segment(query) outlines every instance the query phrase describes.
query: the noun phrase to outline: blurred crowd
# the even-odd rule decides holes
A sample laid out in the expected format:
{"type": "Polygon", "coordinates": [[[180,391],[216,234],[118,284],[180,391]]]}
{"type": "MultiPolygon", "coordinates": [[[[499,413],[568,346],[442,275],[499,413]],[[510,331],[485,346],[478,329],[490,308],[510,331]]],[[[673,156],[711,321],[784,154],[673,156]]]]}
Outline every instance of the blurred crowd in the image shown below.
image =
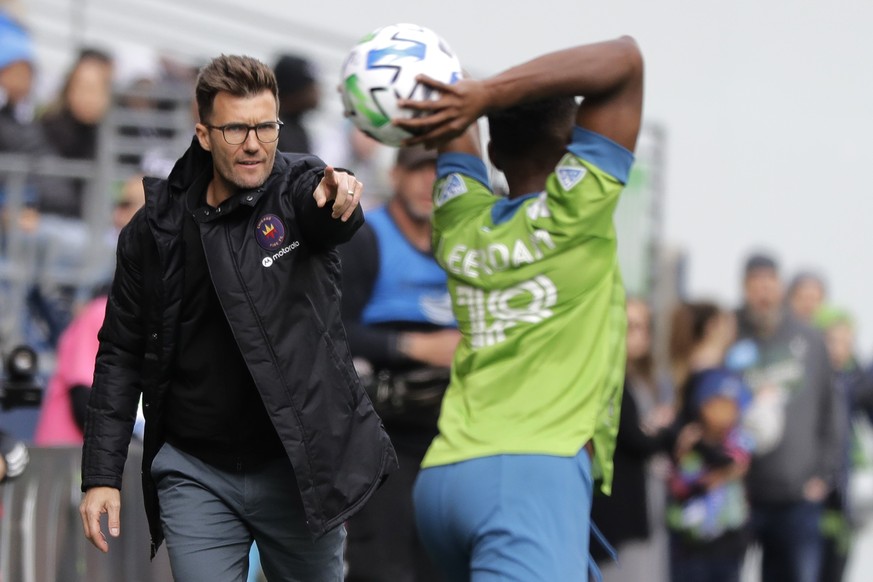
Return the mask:
{"type": "MultiPolygon", "coordinates": [[[[748,257],[743,270],[743,302],[737,308],[695,298],[671,308],[669,330],[656,330],[654,308],[645,298],[628,298],[627,364],[612,496],[594,498],[593,520],[617,554],[617,563],[606,550],[599,556],[605,580],[737,580],[751,543],[760,548],[763,580],[840,581],[856,534],[873,510],[873,491],[860,485],[873,476],[873,372],[856,356],[855,325],[849,310],[830,303],[825,279],[815,272],[783,273],[774,257],[764,253],[748,257]]],[[[24,304],[16,306],[0,300],[0,318],[14,320],[23,340],[51,356],[52,365],[34,440],[39,445],[81,445],[85,413],[117,234],[144,203],[142,177],[165,172],[175,153],[143,159],[108,192],[92,192],[92,180],[78,173],[29,176],[20,204],[7,198],[8,178],[0,171],[0,287],[9,285],[17,265],[29,264],[24,304]],[[95,243],[106,250],[99,254],[99,275],[86,280],[56,276],[63,271],[81,269],[95,243]],[[87,219],[88,199],[104,206],[109,220],[97,234],[87,219]]],[[[33,43],[24,26],[0,11],[0,153],[96,162],[100,149],[100,127],[122,90],[136,106],[136,90],[150,91],[160,84],[193,85],[197,67],[158,58],[146,74],[104,49],[82,47],[53,100],[37,104],[33,90],[36,68],[33,43]]],[[[280,150],[315,153],[335,166],[351,168],[367,186],[367,205],[384,201],[422,176],[426,198],[434,177],[432,158],[399,157],[395,168],[385,148],[338,118],[334,130],[313,134],[306,119],[322,100],[314,64],[299,55],[280,55],[274,63],[280,94],[280,150]]],[[[422,231],[420,250],[428,248],[429,232],[422,231]]],[[[411,197],[403,203],[415,223],[411,197]]],[[[130,132],[129,138],[148,138],[141,132],[130,132]]],[[[146,98],[139,106],[160,107],[146,98]]],[[[445,342],[452,350],[458,338],[445,342]]]]}
{"type": "Polygon", "coordinates": [[[594,520],[618,552],[617,564],[603,555],[605,580],[740,580],[749,547],[756,547],[761,580],[843,581],[855,534],[870,519],[873,497],[869,482],[872,464],[870,430],[873,415],[873,371],[857,358],[854,322],[848,310],[830,304],[825,279],[813,272],[801,272],[787,279],[773,256],[763,253],[749,256],[743,269],[743,302],[737,309],[707,301],[682,301],[672,311],[666,336],[668,359],[657,366],[652,309],[643,299],[628,300],[627,372],[615,461],[615,481],[612,497],[594,498],[594,520]]]}

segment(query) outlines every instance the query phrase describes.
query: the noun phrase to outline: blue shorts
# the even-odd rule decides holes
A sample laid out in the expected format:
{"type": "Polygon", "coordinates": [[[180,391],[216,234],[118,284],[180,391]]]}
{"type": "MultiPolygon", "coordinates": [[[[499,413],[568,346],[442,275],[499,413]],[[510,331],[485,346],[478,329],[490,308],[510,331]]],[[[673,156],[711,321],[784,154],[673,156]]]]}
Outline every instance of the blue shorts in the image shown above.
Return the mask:
{"type": "Polygon", "coordinates": [[[429,553],[448,580],[482,582],[490,581],[551,582],[588,580],[590,515],[593,489],[590,457],[584,447],[574,458],[543,455],[498,455],[423,469],[418,476],[414,490],[416,521],[421,538],[429,553]]]}

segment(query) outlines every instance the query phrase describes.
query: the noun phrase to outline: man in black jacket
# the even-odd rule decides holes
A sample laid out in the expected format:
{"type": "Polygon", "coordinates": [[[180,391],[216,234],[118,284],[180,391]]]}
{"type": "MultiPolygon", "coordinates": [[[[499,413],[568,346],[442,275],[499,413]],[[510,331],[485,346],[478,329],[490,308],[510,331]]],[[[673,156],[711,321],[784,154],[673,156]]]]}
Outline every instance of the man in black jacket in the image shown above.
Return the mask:
{"type": "Polygon", "coordinates": [[[333,169],[314,156],[275,154],[279,130],[275,77],[269,67],[250,57],[220,56],[202,69],[195,89],[200,120],[193,143],[166,180],[145,179],[146,204],[120,236],[116,273],[100,338],[93,389],[88,407],[82,465],[84,497],[80,509],[86,536],[102,551],[109,551],[98,520],[107,512],[110,536],[118,536],[121,477],[140,392],[146,421],[143,462],[143,484],[154,553],[165,536],[175,578],[187,581],[243,579],[251,540],[258,541],[263,567],[270,580],[342,580],[343,522],[363,505],[397,463],[394,451],[354,372],[339,312],[339,261],[334,246],[349,239],[364,220],[358,206],[362,185],[349,173],[333,169]]]}

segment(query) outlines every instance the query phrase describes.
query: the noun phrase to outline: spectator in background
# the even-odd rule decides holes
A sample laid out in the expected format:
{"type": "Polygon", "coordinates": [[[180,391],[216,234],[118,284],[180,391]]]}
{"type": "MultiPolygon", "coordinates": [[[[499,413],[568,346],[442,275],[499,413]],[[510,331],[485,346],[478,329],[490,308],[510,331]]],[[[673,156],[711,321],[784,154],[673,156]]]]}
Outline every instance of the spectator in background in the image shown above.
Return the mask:
{"type": "Polygon", "coordinates": [[[278,150],[283,152],[304,153],[313,153],[309,132],[304,123],[304,117],[306,113],[317,108],[321,97],[313,64],[307,59],[294,55],[282,55],[275,64],[274,71],[278,85],[279,99],[279,118],[284,124],[279,137],[278,150]]]}
{"type": "Polygon", "coordinates": [[[695,423],[687,426],[694,431],[679,433],[690,438],[678,441],[670,485],[670,499],[667,512],[668,526],[671,532],[671,578],[673,582],[739,582],[748,531],[749,513],[743,479],[748,467],[753,442],[742,426],[741,416],[751,399],[749,390],[739,378],[721,368],[703,372],[687,405],[696,415],[695,423]]]}
{"type": "MultiPolygon", "coordinates": [[[[21,330],[27,343],[38,348],[53,346],[60,331],[55,318],[50,317],[38,293],[34,293],[33,281],[41,272],[39,268],[41,240],[37,232],[40,226],[40,215],[36,208],[42,194],[53,187],[52,180],[37,176],[26,176],[19,191],[17,183],[0,182],[0,266],[3,272],[15,275],[3,278],[3,287],[0,299],[4,303],[2,328],[21,330]]],[[[34,109],[31,99],[34,76],[34,58],[32,41],[27,31],[4,11],[0,10],[0,154],[26,154],[32,157],[47,154],[47,146],[40,127],[34,120],[34,109]]],[[[10,341],[10,337],[5,334],[1,341],[10,341]]]]}
{"type": "Polygon", "coordinates": [[[34,77],[33,50],[32,42],[28,33],[20,23],[10,17],[7,13],[0,11],[0,152],[41,152],[43,143],[40,134],[32,124],[33,118],[33,108],[30,100],[34,77]]]}
{"type": "Polygon", "coordinates": [[[688,422],[693,414],[685,417],[685,405],[690,404],[693,399],[692,391],[695,385],[695,375],[703,371],[723,366],[726,352],[736,340],[736,321],[733,315],[711,302],[699,301],[680,304],[672,313],[669,346],[670,364],[674,382],[677,388],[676,401],[679,412],[678,423],[688,422]]]}
{"type": "MultiPolygon", "coordinates": [[[[99,125],[108,112],[111,101],[113,62],[109,54],[95,49],[87,48],[82,50],[69,71],[57,100],[42,114],[41,123],[45,137],[52,152],[64,158],[80,160],[96,160],[99,125]]],[[[39,208],[42,213],[79,219],[83,217],[83,200],[87,184],[84,179],[75,178],[67,189],[44,192],[40,199],[39,208]]]]}
{"type": "MultiPolygon", "coordinates": [[[[37,250],[35,285],[27,298],[32,311],[45,325],[49,346],[56,346],[59,336],[72,318],[76,302],[83,300],[83,277],[89,253],[94,249],[85,218],[87,194],[92,180],[82,178],[54,178],[40,189],[37,207],[40,213],[39,225],[34,240],[37,250]]],[[[70,69],[59,95],[39,119],[49,154],[72,160],[95,161],[97,154],[98,127],[108,111],[111,100],[112,61],[108,54],[94,49],[83,49],[70,69]]]]}
{"type": "Polygon", "coordinates": [[[145,202],[143,184],[144,174],[135,174],[123,182],[120,194],[114,204],[112,215],[112,222],[114,231],[116,238],[145,202]]]}
{"type": "Polygon", "coordinates": [[[824,279],[819,275],[811,271],[801,271],[791,280],[787,292],[787,302],[795,317],[808,324],[812,324],[814,316],[825,300],[827,291],[824,279]]]}
{"type": "Polygon", "coordinates": [[[741,416],[750,404],[751,394],[747,386],[724,368],[725,354],[736,338],[736,323],[733,315],[708,301],[681,304],[673,313],[670,338],[670,358],[677,389],[677,417],[673,432],[675,438],[673,471],[671,476],[667,520],[671,535],[670,568],[672,582],[738,582],[743,558],[748,540],[749,511],[742,479],[748,469],[752,441],[741,424],[741,416]]]}
{"type": "MultiPolygon", "coordinates": [[[[857,423],[869,423],[873,415],[873,381],[859,364],[855,354],[855,333],[853,320],[848,312],[837,308],[828,306],[819,308],[813,318],[813,323],[824,332],[827,347],[834,373],[834,385],[840,404],[843,453],[835,486],[826,499],[822,528],[825,537],[824,550],[820,582],[839,582],[843,577],[854,533],[853,529],[858,525],[850,511],[851,504],[849,483],[853,462],[853,452],[862,450],[857,446],[855,430],[857,423]]],[[[864,463],[870,463],[873,459],[856,459],[864,463]]]]}
{"type": "Polygon", "coordinates": [[[58,344],[56,366],[48,384],[41,408],[34,437],[35,444],[42,446],[67,446],[82,445],[87,405],[94,373],[94,363],[98,348],[97,334],[103,322],[107,299],[106,295],[101,295],[86,304],[61,334],[58,344]]]}
{"type": "Polygon", "coordinates": [[[431,235],[432,190],[436,174],[436,152],[419,146],[397,149],[396,164],[391,173],[394,193],[387,204],[368,213],[364,224],[349,243],[340,246],[343,269],[343,319],[356,365],[398,454],[400,468],[348,524],[348,580],[359,582],[382,580],[397,582],[437,581],[436,572],[416,534],[411,493],[421,460],[435,435],[441,400],[449,381],[451,360],[460,337],[451,309],[446,276],[432,256],[431,235]]]}
{"type": "Polygon", "coordinates": [[[671,439],[667,428],[673,421],[671,407],[660,404],[661,393],[654,369],[651,332],[652,321],[648,305],[642,300],[629,298],[627,302],[627,363],[615,452],[613,457],[614,481],[611,495],[594,495],[592,507],[592,519],[606,539],[617,551],[617,564],[610,563],[608,553],[600,549],[598,544],[590,544],[592,555],[601,563],[604,582],[651,580],[663,580],[666,576],[666,548],[662,548],[656,536],[652,536],[653,528],[663,528],[663,502],[649,503],[664,493],[660,478],[649,471],[649,461],[656,453],[669,451],[671,439]]]}
{"type": "MultiPolygon", "coordinates": [[[[34,437],[35,444],[44,446],[82,445],[87,407],[94,375],[94,367],[99,345],[97,335],[103,323],[107,300],[108,286],[99,291],[96,297],[86,304],[60,336],[54,372],[48,383],[34,437]]],[[[144,203],[143,175],[137,174],[125,181],[120,197],[115,203],[113,210],[113,224],[116,236],[144,203]]]]}
{"type": "Polygon", "coordinates": [[[837,394],[834,390],[829,357],[821,334],[795,319],[784,304],[784,290],[776,262],[768,255],[754,254],[745,263],[743,287],[744,303],[738,312],[739,340],[728,354],[730,367],[741,372],[755,394],[775,392],[783,411],[782,429],[769,448],[755,452],[747,478],[748,492],[753,514],[752,533],[763,552],[762,580],[786,582],[816,582],[821,568],[822,538],[820,527],[822,503],[834,485],[841,452],[837,394]]]}
{"type": "MultiPolygon", "coordinates": [[[[6,12],[0,11],[0,153],[17,153],[40,154],[45,153],[45,142],[39,129],[33,120],[33,107],[30,100],[34,76],[33,49],[32,42],[28,33],[21,24],[9,16],[6,12]]],[[[26,210],[16,217],[3,216],[3,226],[7,226],[9,220],[15,220],[18,227],[28,231],[34,230],[38,221],[38,215],[33,208],[37,201],[37,194],[34,183],[29,185],[25,194],[26,210]]],[[[6,191],[0,191],[0,207],[5,206],[6,191]]]]}

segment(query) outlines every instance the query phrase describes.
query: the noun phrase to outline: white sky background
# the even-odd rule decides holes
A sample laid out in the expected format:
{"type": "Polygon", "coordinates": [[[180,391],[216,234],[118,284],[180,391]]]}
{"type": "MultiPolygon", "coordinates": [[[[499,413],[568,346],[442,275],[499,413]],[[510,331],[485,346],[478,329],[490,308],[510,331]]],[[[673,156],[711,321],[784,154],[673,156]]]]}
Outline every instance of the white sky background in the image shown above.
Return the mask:
{"type": "MultiPolygon", "coordinates": [[[[855,312],[860,326],[860,354],[873,356],[873,245],[867,227],[873,218],[873,191],[867,178],[873,161],[873,4],[868,0],[736,0],[729,2],[666,0],[536,1],[458,0],[423,1],[367,0],[323,0],[315,4],[273,0],[240,3],[239,13],[215,15],[245,20],[247,14],[269,14],[338,33],[341,39],[357,39],[376,27],[395,22],[412,22],[432,28],[446,39],[469,70],[485,76],[545,52],[629,33],[639,41],[647,63],[645,119],[667,128],[667,161],[664,235],[667,243],[688,253],[687,285],[692,298],[712,298],[732,306],[739,300],[741,264],[750,250],[769,248],[781,262],[786,278],[802,267],[818,270],[829,280],[833,302],[855,312]]],[[[296,52],[301,40],[289,35],[288,52],[296,52]]],[[[24,5],[51,5],[55,0],[23,1],[24,5]]],[[[229,52],[246,48],[228,45],[229,52]]]]}
{"type": "MultiPolygon", "coordinates": [[[[433,28],[449,42],[465,66],[485,76],[544,52],[629,33],[641,44],[647,66],[645,117],[666,127],[668,140],[666,186],[665,231],[667,243],[684,248],[688,257],[688,288],[692,297],[708,297],[733,305],[739,300],[741,265],[749,250],[770,248],[789,277],[798,267],[819,269],[829,280],[833,302],[851,309],[859,319],[862,356],[873,353],[873,250],[868,227],[873,216],[873,191],[868,178],[873,155],[873,1],[736,0],[732,2],[616,0],[606,2],[541,0],[524,2],[458,0],[410,3],[370,0],[366,2],[325,2],[309,14],[298,13],[301,20],[319,23],[336,19],[345,33],[356,36],[390,22],[412,22],[433,28]]],[[[286,9],[286,2],[263,2],[263,8],[286,9]]]]}

